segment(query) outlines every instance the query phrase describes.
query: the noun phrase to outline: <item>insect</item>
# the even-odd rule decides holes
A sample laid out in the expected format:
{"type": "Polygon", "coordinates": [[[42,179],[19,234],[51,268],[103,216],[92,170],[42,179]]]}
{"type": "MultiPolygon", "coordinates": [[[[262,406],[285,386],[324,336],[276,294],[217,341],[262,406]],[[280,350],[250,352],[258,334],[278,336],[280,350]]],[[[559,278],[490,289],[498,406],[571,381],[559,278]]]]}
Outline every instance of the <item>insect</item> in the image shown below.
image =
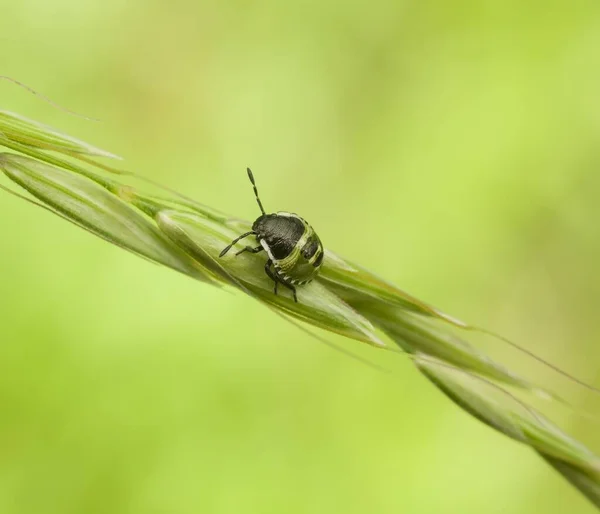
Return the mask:
{"type": "Polygon", "coordinates": [[[302,218],[295,214],[287,212],[281,212],[266,214],[261,202],[252,172],[247,168],[248,176],[253,186],[256,199],[262,214],[253,223],[252,230],[241,235],[235,239],[220,253],[219,257],[223,257],[240,240],[253,234],[260,246],[254,247],[247,246],[235,253],[236,256],[244,252],[258,253],[264,250],[269,257],[265,265],[265,274],[274,281],[274,292],[276,296],[279,283],[292,291],[295,303],[297,301],[296,286],[309,283],[318,273],[323,262],[324,254],[322,243],[313,228],[302,218]]]}

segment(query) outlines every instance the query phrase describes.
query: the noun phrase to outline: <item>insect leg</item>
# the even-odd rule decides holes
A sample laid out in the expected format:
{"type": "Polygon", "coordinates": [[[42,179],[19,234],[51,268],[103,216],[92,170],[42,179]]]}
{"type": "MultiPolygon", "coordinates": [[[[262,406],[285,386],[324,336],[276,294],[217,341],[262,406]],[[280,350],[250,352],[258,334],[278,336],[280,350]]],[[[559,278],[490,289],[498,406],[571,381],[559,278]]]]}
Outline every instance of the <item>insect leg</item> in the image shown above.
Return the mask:
{"type": "Polygon", "coordinates": [[[272,261],[269,259],[265,265],[265,271],[268,276],[275,282],[274,289],[274,294],[277,295],[277,290],[279,282],[285,287],[291,290],[293,294],[294,300],[298,304],[296,289],[292,284],[289,284],[281,279],[278,275],[271,270],[272,261]]]}
{"type": "Polygon", "coordinates": [[[284,281],[277,277],[279,283],[280,283],[285,287],[291,290],[293,294],[293,296],[295,303],[298,303],[296,291],[296,287],[295,286],[284,281]]]}
{"type": "Polygon", "coordinates": [[[234,245],[240,240],[250,235],[254,234],[253,230],[243,234],[238,237],[231,242],[228,246],[223,249],[219,255],[219,257],[223,257],[231,248],[234,245]]]}
{"type": "Polygon", "coordinates": [[[277,295],[278,280],[275,274],[271,271],[272,260],[269,259],[266,263],[265,266],[265,271],[268,277],[272,279],[274,282],[274,294],[277,295]]]}
{"type": "Polygon", "coordinates": [[[290,286],[290,288],[292,291],[295,303],[298,303],[297,295],[296,291],[296,287],[294,286],[290,286]]]}
{"type": "Polygon", "coordinates": [[[246,246],[246,247],[239,251],[234,254],[237,256],[246,251],[250,253],[257,253],[265,249],[261,246],[259,246],[255,248],[249,247],[251,246],[246,246]]]}

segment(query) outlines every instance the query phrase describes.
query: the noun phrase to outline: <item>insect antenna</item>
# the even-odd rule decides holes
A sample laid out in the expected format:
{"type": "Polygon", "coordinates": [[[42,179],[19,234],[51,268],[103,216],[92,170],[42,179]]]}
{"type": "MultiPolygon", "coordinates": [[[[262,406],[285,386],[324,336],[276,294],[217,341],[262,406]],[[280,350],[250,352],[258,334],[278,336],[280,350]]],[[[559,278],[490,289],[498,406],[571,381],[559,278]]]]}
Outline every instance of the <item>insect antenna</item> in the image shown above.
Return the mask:
{"type": "Polygon", "coordinates": [[[232,241],[228,246],[223,249],[219,255],[219,257],[223,257],[238,241],[255,233],[254,231],[250,231],[241,235],[232,241]]]}
{"type": "Polygon", "coordinates": [[[261,211],[263,215],[265,215],[265,211],[263,207],[260,199],[258,193],[257,186],[256,186],[254,178],[250,168],[247,168],[247,170],[248,176],[253,186],[254,191],[257,202],[261,211]]]}

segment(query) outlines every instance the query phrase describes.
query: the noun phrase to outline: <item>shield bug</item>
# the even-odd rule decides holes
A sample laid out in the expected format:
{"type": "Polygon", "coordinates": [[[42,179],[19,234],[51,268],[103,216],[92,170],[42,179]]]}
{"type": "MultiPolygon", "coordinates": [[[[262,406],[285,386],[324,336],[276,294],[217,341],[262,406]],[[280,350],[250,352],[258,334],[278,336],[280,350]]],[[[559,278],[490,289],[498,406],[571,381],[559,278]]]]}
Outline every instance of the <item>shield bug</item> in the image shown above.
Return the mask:
{"type": "Polygon", "coordinates": [[[314,229],[302,218],[295,214],[287,212],[281,212],[266,214],[261,202],[252,172],[247,168],[248,176],[252,184],[257,202],[262,214],[253,223],[252,230],[241,235],[235,239],[220,253],[219,257],[223,257],[241,239],[254,235],[260,246],[254,247],[247,246],[237,252],[236,256],[244,252],[258,253],[264,250],[268,256],[265,266],[265,271],[268,277],[274,281],[274,292],[276,296],[279,283],[292,291],[295,303],[297,301],[296,286],[307,284],[317,275],[323,262],[324,252],[322,244],[314,229]]]}

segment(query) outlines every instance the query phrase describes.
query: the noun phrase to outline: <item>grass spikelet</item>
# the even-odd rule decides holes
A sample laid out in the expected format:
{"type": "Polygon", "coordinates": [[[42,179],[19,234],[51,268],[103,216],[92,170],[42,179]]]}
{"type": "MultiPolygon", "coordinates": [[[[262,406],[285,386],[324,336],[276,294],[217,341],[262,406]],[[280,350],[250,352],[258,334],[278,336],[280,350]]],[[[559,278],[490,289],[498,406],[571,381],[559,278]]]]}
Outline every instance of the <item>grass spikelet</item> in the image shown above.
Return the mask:
{"type": "Polygon", "coordinates": [[[322,272],[314,282],[298,290],[299,304],[286,294],[274,295],[271,282],[263,273],[264,259],[246,252],[237,258],[230,254],[220,260],[219,253],[235,236],[251,227],[249,222],[228,216],[167,189],[159,196],[147,193],[127,182],[132,175],[101,163],[95,159],[114,155],[20,116],[0,111],[0,145],[10,151],[0,154],[0,168],[6,177],[34,199],[30,200],[115,245],[198,280],[215,285],[234,287],[262,302],[277,313],[368,344],[382,351],[406,352],[423,375],[462,409],[497,431],[533,449],[600,509],[600,461],[590,450],[569,436],[513,394],[512,389],[536,393],[545,391],[485,355],[465,340],[472,327],[435,309],[331,251],[327,251],[322,272]],[[456,330],[462,330],[465,337],[457,337],[456,330]]]}

